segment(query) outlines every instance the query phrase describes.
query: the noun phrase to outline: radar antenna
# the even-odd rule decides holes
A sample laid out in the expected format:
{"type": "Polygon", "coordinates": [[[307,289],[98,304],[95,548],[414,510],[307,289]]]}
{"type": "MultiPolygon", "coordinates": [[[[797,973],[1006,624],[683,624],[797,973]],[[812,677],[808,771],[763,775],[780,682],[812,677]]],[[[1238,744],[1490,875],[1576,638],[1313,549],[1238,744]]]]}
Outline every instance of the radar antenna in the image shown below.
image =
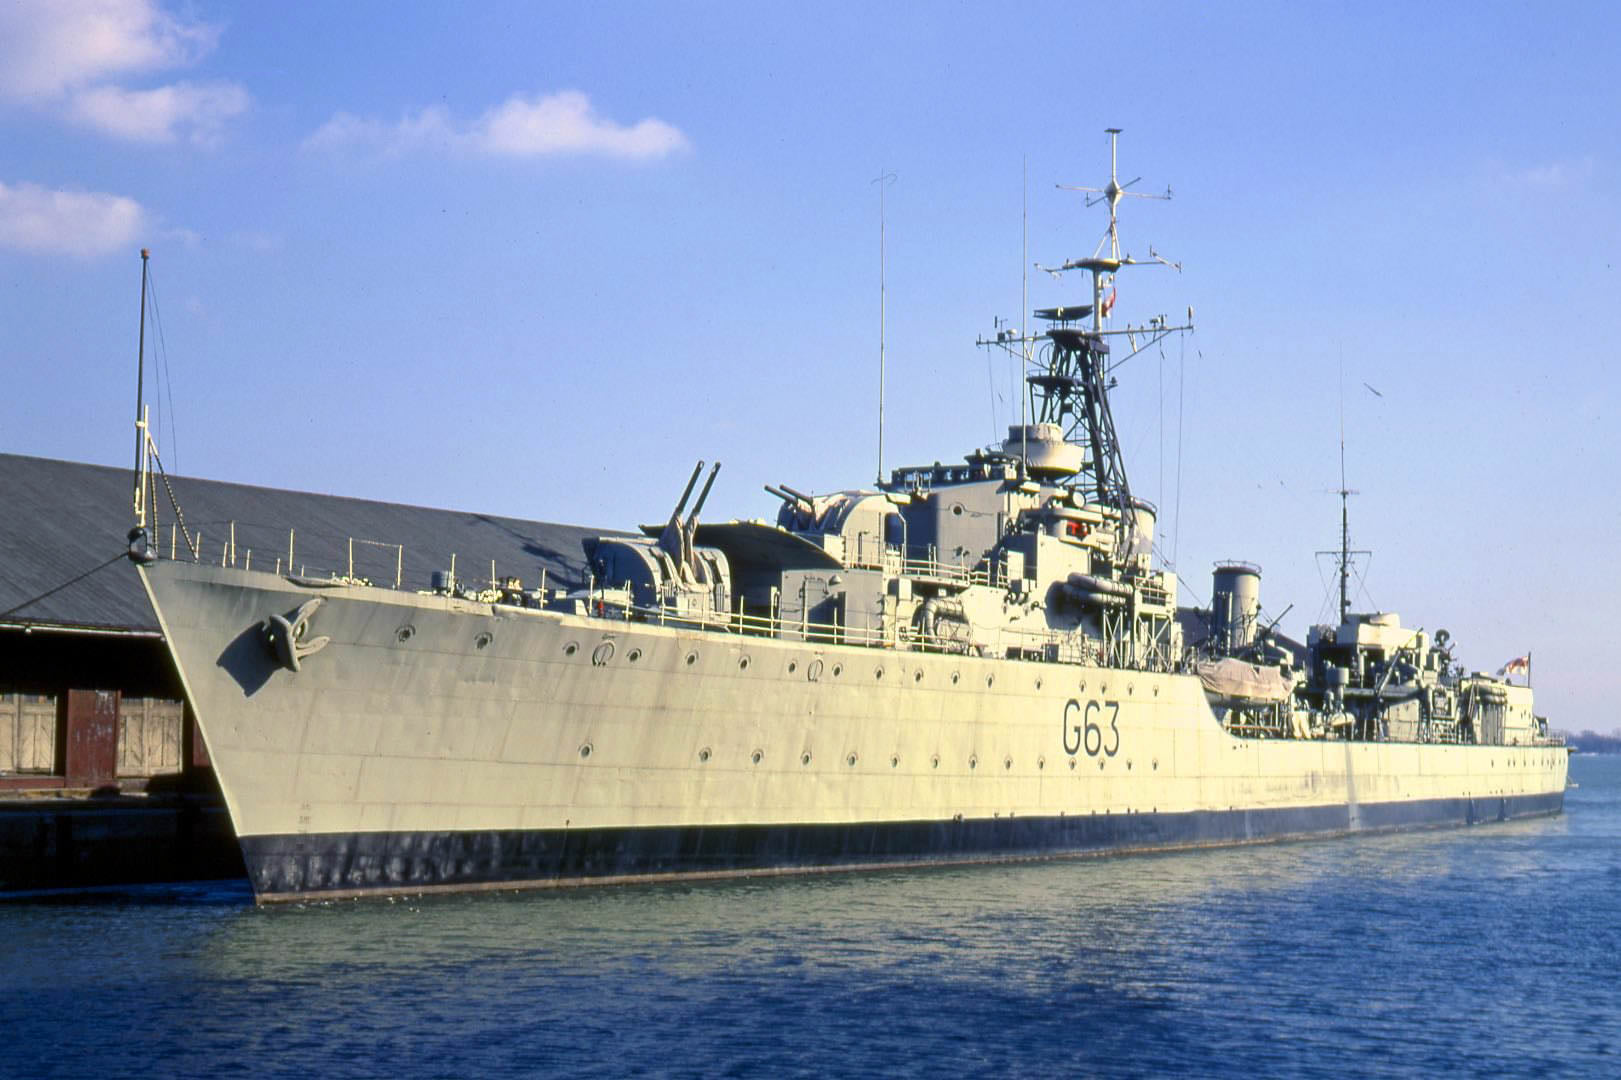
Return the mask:
{"type": "Polygon", "coordinates": [[[1091,195],[1084,204],[1089,208],[1100,202],[1107,201],[1109,217],[1107,233],[1094,252],[1094,258],[1101,256],[1106,244],[1109,252],[1108,258],[1122,262],[1119,247],[1117,221],[1117,208],[1120,200],[1125,196],[1164,200],[1172,199],[1172,190],[1168,185],[1164,195],[1127,190],[1133,185],[1142,181],[1141,175],[1123,184],[1118,183],[1117,154],[1117,140],[1123,129],[1111,128],[1105,130],[1110,137],[1111,151],[1111,174],[1108,184],[1103,188],[1057,184],[1058,189],[1084,192],[1091,195]]]}

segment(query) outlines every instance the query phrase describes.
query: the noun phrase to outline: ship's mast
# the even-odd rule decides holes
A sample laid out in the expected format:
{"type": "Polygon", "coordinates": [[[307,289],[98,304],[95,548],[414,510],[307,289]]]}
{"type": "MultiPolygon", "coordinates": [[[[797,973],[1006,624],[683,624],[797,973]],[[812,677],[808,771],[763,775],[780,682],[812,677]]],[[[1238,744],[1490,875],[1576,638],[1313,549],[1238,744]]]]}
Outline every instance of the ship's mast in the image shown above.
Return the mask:
{"type": "MultiPolygon", "coordinates": [[[[1117,264],[1121,262],[1118,235],[1118,203],[1126,191],[1118,182],[1118,137],[1122,129],[1109,128],[1106,132],[1110,138],[1111,173],[1108,185],[1099,191],[1102,200],[1108,203],[1108,226],[1105,239],[1100,244],[1098,254],[1107,245],[1108,259],[1117,264]]],[[[1102,302],[1102,289],[1106,281],[1103,273],[1095,267],[1092,272],[1094,305],[1093,312],[1094,330],[1101,333],[1105,314],[1102,302]]],[[[1113,273],[1109,272],[1106,282],[1112,282],[1113,273]]],[[[1088,200],[1089,207],[1099,200],[1088,200]]]]}
{"type": "Polygon", "coordinates": [[[1318,552],[1318,555],[1333,555],[1337,561],[1337,574],[1339,581],[1339,625],[1344,625],[1350,610],[1350,597],[1349,584],[1353,556],[1371,554],[1364,550],[1353,551],[1349,547],[1348,502],[1350,496],[1360,493],[1348,488],[1346,480],[1344,419],[1342,399],[1340,422],[1340,488],[1333,492],[1341,498],[1341,543],[1337,552],[1318,552]]]}
{"type": "MultiPolygon", "coordinates": [[[[1081,269],[1091,274],[1091,333],[1056,328],[1047,333],[1052,342],[1047,372],[1031,376],[1031,384],[1043,398],[1042,419],[1062,421],[1062,417],[1073,417],[1066,435],[1084,426],[1098,500],[1118,507],[1122,516],[1122,551],[1128,548],[1136,514],[1108,400],[1109,372],[1140,349],[1128,338],[1132,353],[1111,363],[1107,336],[1106,321],[1113,315],[1115,274],[1123,267],[1140,261],[1121,254],[1118,230],[1118,205],[1125,196],[1166,200],[1172,196],[1169,187],[1163,195],[1128,191],[1141,177],[1121,183],[1118,177],[1118,138],[1123,129],[1105,129],[1110,141],[1110,176],[1105,187],[1058,185],[1062,189],[1088,192],[1087,207],[1107,203],[1108,228],[1090,258],[1066,261],[1058,271],[1081,269]]],[[[1156,317],[1145,329],[1144,348],[1174,331],[1192,327],[1168,327],[1166,318],[1156,317]]],[[[1149,261],[1168,264],[1150,249],[1149,261]]]]}
{"type": "Polygon", "coordinates": [[[1343,390],[1343,384],[1341,389],[1340,442],[1340,459],[1341,487],[1338,492],[1342,505],[1342,525],[1341,546],[1339,560],[1339,585],[1340,589],[1339,622],[1343,626],[1349,610],[1349,595],[1348,591],[1350,558],[1348,526],[1348,500],[1351,493],[1346,484],[1343,390]]]}
{"type": "Polygon", "coordinates": [[[1350,559],[1348,529],[1348,498],[1351,492],[1343,486],[1342,476],[1342,488],[1338,490],[1342,503],[1342,539],[1339,561],[1339,612],[1340,624],[1344,623],[1349,610],[1349,595],[1348,591],[1350,559]]]}
{"type": "Polygon", "coordinates": [[[136,435],[133,502],[139,525],[144,525],[144,466],[147,432],[144,408],[144,331],[148,277],[149,248],[141,250],[142,268],[138,342],[138,372],[136,416],[136,435]]]}
{"type": "Polygon", "coordinates": [[[887,267],[885,239],[886,223],[885,189],[896,181],[896,174],[885,172],[871,182],[880,187],[880,335],[878,405],[877,470],[877,485],[882,486],[884,479],[884,424],[886,365],[886,273],[887,267]]]}
{"type": "Polygon", "coordinates": [[[1089,193],[1086,206],[1108,203],[1108,229],[1091,256],[1067,261],[1056,267],[1037,266],[1056,277],[1076,269],[1090,273],[1091,303],[1042,309],[1034,313],[1053,325],[1033,335],[999,328],[993,339],[980,339],[983,346],[1017,351],[1026,367],[1027,401],[1032,408],[1027,422],[1021,423],[1019,438],[1006,445],[1006,452],[1024,457],[1030,424],[1055,424],[1063,430],[1065,440],[1086,449],[1078,485],[1087,498],[1120,510],[1120,552],[1128,551],[1136,514],[1109,402],[1111,373],[1128,359],[1173,333],[1192,329],[1191,309],[1187,324],[1173,327],[1165,316],[1154,316],[1145,325],[1114,330],[1106,329],[1112,313],[1114,276],[1122,267],[1150,262],[1181,269],[1149,249],[1148,257],[1140,260],[1121,253],[1118,232],[1118,205],[1125,196],[1166,200],[1172,193],[1150,194],[1128,190],[1141,177],[1122,183],[1118,180],[1118,128],[1109,128],[1111,172],[1105,187],[1056,186],[1089,193]],[[1125,336],[1129,352],[1112,358],[1109,337],[1125,336]]]}

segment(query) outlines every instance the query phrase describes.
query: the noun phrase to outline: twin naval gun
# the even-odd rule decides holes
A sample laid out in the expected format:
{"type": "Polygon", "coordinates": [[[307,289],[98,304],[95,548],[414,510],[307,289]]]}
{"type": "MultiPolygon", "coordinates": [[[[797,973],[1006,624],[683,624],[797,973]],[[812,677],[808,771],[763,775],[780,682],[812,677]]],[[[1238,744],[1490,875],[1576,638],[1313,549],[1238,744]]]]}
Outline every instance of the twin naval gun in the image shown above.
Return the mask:
{"type": "Polygon", "coordinates": [[[514,580],[471,591],[450,577],[422,592],[376,587],[349,574],[319,578],[161,555],[140,527],[130,544],[213,760],[258,901],[996,861],[1241,843],[1374,829],[1458,825],[1561,811],[1568,755],[1532,713],[1530,689],[1459,669],[1444,636],[1403,629],[1393,615],[1349,612],[1296,650],[1259,623],[1259,569],[1238,562],[1217,568],[1215,601],[1199,641],[1184,641],[1174,573],[1153,561],[1154,507],[1132,495],[1110,406],[1115,347],[1130,355],[1186,327],[1162,318],[1113,329],[1114,276],[1139,262],[1119,253],[1116,207],[1128,192],[1110,169],[1107,235],[1094,254],[1054,269],[1089,275],[1090,303],[1042,309],[1040,334],[1001,332],[994,341],[1024,362],[1030,414],[1000,443],[953,463],[898,469],[873,487],[813,495],[775,484],[776,522],[699,522],[718,464],[694,501],[701,461],[667,524],[586,544],[591,576],[582,589],[526,591],[514,580]]]}

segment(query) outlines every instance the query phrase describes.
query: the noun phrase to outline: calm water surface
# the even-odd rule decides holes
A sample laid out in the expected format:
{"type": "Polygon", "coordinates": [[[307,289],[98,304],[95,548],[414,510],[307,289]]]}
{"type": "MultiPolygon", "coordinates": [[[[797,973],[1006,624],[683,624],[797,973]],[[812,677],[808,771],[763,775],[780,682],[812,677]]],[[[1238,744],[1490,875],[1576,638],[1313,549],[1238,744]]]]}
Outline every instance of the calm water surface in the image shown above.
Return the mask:
{"type": "Polygon", "coordinates": [[[171,887],[0,907],[0,1074],[35,1077],[130,1074],[456,1077],[586,1075],[1008,1075],[1621,1076],[1621,758],[1575,757],[1564,817],[1463,830],[1159,856],[702,885],[626,888],[254,909],[246,885],[171,887]]]}

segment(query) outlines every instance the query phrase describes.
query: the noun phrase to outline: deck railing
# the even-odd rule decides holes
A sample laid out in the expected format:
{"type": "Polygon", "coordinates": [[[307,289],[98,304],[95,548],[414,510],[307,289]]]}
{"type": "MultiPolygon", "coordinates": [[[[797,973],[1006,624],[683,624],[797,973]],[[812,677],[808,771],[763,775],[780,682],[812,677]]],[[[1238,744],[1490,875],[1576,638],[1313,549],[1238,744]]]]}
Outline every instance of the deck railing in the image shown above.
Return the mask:
{"type": "MultiPolygon", "coordinates": [[[[396,543],[227,520],[189,522],[189,540],[178,524],[166,522],[150,525],[155,553],[159,558],[186,560],[338,583],[404,589],[409,581],[452,587],[456,594],[472,601],[538,609],[567,595],[577,597],[582,614],[728,633],[868,647],[1079,664],[1118,663],[1122,658],[1103,649],[1099,642],[1062,632],[998,628],[972,641],[949,634],[932,634],[890,614],[877,626],[854,626],[743,610],[700,613],[666,602],[643,607],[630,602],[630,590],[589,580],[579,593],[547,588],[543,575],[538,590],[520,591],[499,576],[500,568],[492,559],[487,583],[481,576],[486,564],[478,563],[479,577],[458,578],[455,553],[445,563],[396,543]]],[[[993,586],[1010,580],[1005,560],[981,559],[977,564],[941,559],[933,546],[912,548],[885,544],[864,547],[857,561],[890,574],[947,584],[993,586]]],[[[1137,664],[1123,664],[1168,671],[1177,665],[1162,650],[1149,648],[1137,664]]]]}

